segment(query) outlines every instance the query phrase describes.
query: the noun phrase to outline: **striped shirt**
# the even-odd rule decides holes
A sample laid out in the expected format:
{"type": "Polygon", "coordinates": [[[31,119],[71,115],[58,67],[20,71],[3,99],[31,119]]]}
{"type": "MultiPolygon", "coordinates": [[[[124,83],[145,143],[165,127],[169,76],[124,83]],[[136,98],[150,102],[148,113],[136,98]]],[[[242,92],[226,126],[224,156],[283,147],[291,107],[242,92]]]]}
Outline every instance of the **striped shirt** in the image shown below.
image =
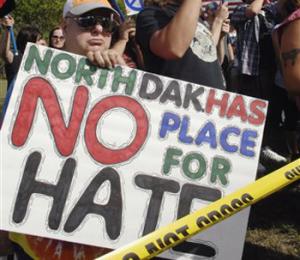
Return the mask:
{"type": "Polygon", "coordinates": [[[246,10],[248,6],[247,4],[237,6],[231,16],[231,22],[236,29],[238,34],[237,43],[237,53],[238,65],[240,73],[252,76],[257,76],[259,72],[260,53],[259,44],[260,38],[263,33],[271,33],[271,29],[275,26],[275,20],[277,13],[276,3],[272,3],[264,6],[260,13],[250,18],[246,16],[246,10]]]}

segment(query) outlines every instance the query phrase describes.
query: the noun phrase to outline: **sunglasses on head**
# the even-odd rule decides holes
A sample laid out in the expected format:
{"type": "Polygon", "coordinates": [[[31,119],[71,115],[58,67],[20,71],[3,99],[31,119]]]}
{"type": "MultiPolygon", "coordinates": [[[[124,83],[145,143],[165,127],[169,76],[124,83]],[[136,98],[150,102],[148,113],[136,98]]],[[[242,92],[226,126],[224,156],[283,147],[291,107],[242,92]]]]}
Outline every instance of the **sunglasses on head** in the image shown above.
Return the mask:
{"type": "Polygon", "coordinates": [[[90,15],[86,16],[72,17],[66,17],[72,19],[76,22],[78,26],[87,29],[93,27],[99,23],[102,27],[104,32],[108,33],[112,33],[116,30],[118,25],[116,21],[113,20],[113,18],[100,16],[90,15]]]}

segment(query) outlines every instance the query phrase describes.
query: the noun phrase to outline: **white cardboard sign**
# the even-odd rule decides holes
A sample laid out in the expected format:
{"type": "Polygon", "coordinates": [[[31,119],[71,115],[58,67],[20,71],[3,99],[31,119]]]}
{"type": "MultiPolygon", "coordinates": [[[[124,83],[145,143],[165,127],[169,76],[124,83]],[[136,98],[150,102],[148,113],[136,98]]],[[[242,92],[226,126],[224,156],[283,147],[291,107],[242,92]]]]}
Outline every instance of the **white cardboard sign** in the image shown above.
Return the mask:
{"type": "MultiPolygon", "coordinates": [[[[26,49],[1,131],[1,229],[79,243],[110,248],[118,248],[180,217],[206,205],[254,181],[258,161],[267,106],[264,101],[120,66],[110,71],[91,66],[84,57],[31,44],[26,49]]],[[[186,254],[173,250],[165,253],[161,256],[170,259],[204,259],[212,257],[216,259],[239,259],[242,254],[249,210],[245,210],[188,241],[202,249],[197,254],[186,254]]]]}

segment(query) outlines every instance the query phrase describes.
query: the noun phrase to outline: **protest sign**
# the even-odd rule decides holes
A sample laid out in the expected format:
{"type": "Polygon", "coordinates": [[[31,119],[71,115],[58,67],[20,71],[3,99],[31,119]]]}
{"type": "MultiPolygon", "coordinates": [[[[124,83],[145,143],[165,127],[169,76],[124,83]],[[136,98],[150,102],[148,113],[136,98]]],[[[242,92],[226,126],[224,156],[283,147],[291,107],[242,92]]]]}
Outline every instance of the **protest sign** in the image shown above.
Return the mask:
{"type": "MultiPolygon", "coordinates": [[[[156,229],[229,194],[254,180],[258,161],[267,106],[265,101],[120,66],[110,71],[91,66],[85,57],[40,46],[29,44],[25,52],[1,131],[1,229],[85,244],[110,248],[118,248],[156,229]]],[[[162,256],[167,259],[200,259],[212,257],[216,259],[236,259],[241,258],[249,211],[245,210],[215,226],[162,256]]]]}
{"type": "Polygon", "coordinates": [[[126,10],[127,15],[134,15],[140,12],[143,8],[143,0],[123,0],[124,4],[125,4],[126,10]]]}

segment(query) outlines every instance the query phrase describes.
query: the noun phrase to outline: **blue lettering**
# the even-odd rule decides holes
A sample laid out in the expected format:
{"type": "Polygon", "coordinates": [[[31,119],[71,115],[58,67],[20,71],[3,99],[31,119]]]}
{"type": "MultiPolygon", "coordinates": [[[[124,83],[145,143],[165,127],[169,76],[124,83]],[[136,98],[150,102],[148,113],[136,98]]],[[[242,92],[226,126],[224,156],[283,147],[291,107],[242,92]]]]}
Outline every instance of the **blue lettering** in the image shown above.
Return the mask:
{"type": "Polygon", "coordinates": [[[241,132],[239,128],[235,127],[229,127],[222,130],[220,137],[220,143],[223,149],[228,152],[231,153],[233,153],[237,151],[238,150],[238,146],[236,145],[231,145],[229,144],[227,139],[230,134],[235,134],[233,135],[239,136],[241,132]]]}
{"type": "Polygon", "coordinates": [[[193,142],[193,138],[191,136],[187,136],[187,134],[189,123],[189,118],[188,116],[184,116],[182,120],[181,127],[179,135],[179,140],[184,143],[189,144],[191,144],[193,142]]]}
{"type": "Polygon", "coordinates": [[[176,115],[172,113],[168,112],[166,112],[163,117],[161,126],[160,133],[159,134],[161,138],[164,138],[166,135],[168,131],[174,131],[178,129],[180,125],[180,120],[179,116],[176,115]]]}
{"type": "Polygon", "coordinates": [[[255,154],[254,153],[253,149],[247,149],[250,148],[254,148],[256,144],[255,141],[251,140],[251,138],[257,138],[257,132],[255,131],[249,130],[245,130],[242,135],[241,142],[240,153],[248,157],[254,157],[255,154]]]}
{"type": "Polygon", "coordinates": [[[217,146],[216,134],[216,130],[214,124],[210,122],[208,122],[200,131],[195,141],[196,144],[199,145],[205,142],[209,143],[211,148],[216,148],[217,146]]]}

